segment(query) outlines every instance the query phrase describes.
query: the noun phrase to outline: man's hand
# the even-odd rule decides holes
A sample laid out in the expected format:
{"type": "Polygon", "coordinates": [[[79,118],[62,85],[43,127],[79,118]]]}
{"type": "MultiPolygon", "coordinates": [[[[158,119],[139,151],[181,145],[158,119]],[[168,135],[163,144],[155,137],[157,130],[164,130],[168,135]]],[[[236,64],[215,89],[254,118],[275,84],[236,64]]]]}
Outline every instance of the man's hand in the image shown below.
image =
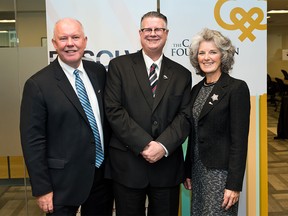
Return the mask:
{"type": "Polygon", "coordinates": [[[190,178],[186,178],[186,179],[183,184],[184,184],[184,186],[187,190],[191,190],[192,188],[192,183],[190,178]]]}
{"type": "Polygon", "coordinates": [[[151,141],[144,149],[141,153],[141,154],[145,160],[146,159],[149,163],[154,163],[161,159],[165,154],[165,151],[163,147],[159,143],[155,141],[151,141]]]}
{"type": "Polygon", "coordinates": [[[40,208],[41,209],[42,209],[44,213],[53,213],[53,192],[50,192],[50,193],[37,197],[37,203],[40,208]]]}

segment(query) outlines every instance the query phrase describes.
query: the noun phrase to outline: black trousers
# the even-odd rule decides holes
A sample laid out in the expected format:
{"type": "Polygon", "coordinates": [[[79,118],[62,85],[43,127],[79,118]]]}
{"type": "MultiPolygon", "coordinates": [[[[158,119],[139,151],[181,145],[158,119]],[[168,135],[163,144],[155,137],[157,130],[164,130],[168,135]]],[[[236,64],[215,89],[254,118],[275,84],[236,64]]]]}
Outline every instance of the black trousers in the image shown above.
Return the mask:
{"type": "MultiPolygon", "coordinates": [[[[112,181],[107,179],[103,179],[104,173],[103,168],[95,168],[95,175],[93,185],[88,198],[81,206],[81,216],[112,216],[114,198],[113,197],[113,188],[112,181]]],[[[47,214],[47,216],[76,216],[79,206],[58,206],[54,205],[54,209],[53,213],[47,214]]],[[[69,184],[66,185],[69,186],[69,184]]],[[[77,194],[74,195],[77,196],[77,194]]]]}
{"type": "Polygon", "coordinates": [[[148,197],[148,201],[147,216],[177,216],[179,207],[179,196],[180,186],[170,187],[153,187],[149,186],[145,188],[141,189],[128,188],[114,181],[113,185],[116,208],[116,216],[146,216],[146,210],[145,205],[146,197],[148,197]]]}

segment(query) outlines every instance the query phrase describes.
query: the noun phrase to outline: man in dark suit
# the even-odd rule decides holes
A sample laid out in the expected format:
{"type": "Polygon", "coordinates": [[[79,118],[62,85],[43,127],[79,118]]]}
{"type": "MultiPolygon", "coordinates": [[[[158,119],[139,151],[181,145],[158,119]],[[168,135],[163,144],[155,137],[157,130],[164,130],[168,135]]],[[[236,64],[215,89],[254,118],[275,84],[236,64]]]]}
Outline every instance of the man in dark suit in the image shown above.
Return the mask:
{"type": "Polygon", "coordinates": [[[149,200],[148,215],[161,215],[165,216],[178,215],[179,195],[179,186],[183,179],[183,158],[182,145],[188,134],[190,128],[186,113],[189,102],[189,93],[191,89],[191,74],[186,68],[164,56],[162,51],[168,37],[167,19],[163,14],[156,12],[149,12],[141,18],[141,29],[139,33],[143,50],[136,53],[119,57],[110,61],[104,97],[106,114],[113,131],[109,147],[112,177],[114,181],[116,208],[116,214],[126,216],[145,215],[145,202],[147,194],[149,200]],[[152,63],[157,64],[155,72],[155,65],[150,69],[152,63]]]}
{"type": "Polygon", "coordinates": [[[21,109],[20,129],[23,152],[30,177],[33,195],[37,198],[38,205],[48,215],[75,215],[81,204],[81,215],[112,215],[113,198],[110,182],[104,179],[104,171],[105,161],[101,160],[98,164],[94,161],[103,156],[103,150],[106,156],[105,143],[109,141],[108,134],[109,130],[104,117],[103,95],[104,85],[106,81],[106,71],[103,65],[81,59],[87,44],[87,38],[80,22],[69,17],[58,21],[55,25],[52,42],[58,54],[57,59],[27,80],[24,87],[21,109]],[[83,91],[88,98],[83,106],[81,96],[77,79],[84,83],[83,91]],[[92,130],[91,121],[96,124],[97,130],[92,130]],[[90,110],[90,116],[85,112],[88,106],[90,110]],[[96,149],[97,141],[101,151],[96,149]],[[77,68],[78,79],[75,71],[77,68]]]}

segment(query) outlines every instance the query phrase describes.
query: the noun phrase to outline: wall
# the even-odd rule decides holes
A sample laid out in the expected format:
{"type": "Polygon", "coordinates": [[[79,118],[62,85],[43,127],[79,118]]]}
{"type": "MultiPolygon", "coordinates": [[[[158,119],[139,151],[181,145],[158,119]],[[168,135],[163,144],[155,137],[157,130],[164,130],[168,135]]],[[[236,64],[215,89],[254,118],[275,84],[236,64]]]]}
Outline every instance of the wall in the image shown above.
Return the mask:
{"type": "Polygon", "coordinates": [[[283,79],[284,77],[281,71],[281,69],[288,71],[288,61],[283,61],[282,58],[282,49],[288,49],[288,26],[281,26],[269,27],[268,25],[267,34],[267,73],[273,78],[278,77],[283,79]]]}
{"type": "Polygon", "coordinates": [[[21,12],[17,13],[17,32],[19,40],[19,47],[41,47],[41,38],[46,37],[47,32],[46,31],[46,13],[45,11],[43,12],[21,12]]]}
{"type": "MultiPolygon", "coordinates": [[[[47,47],[42,47],[41,38],[46,37],[46,19],[45,0],[1,0],[0,15],[1,19],[16,17],[16,23],[12,25],[12,29],[16,31],[19,42],[16,46],[8,48],[0,48],[0,63],[1,67],[0,78],[0,167],[0,215],[18,215],[13,211],[21,212],[21,215],[40,215],[39,209],[35,200],[31,195],[31,189],[27,183],[26,178],[28,178],[24,163],[20,142],[19,131],[19,111],[23,86],[26,79],[43,67],[47,65],[48,61],[47,47]],[[11,186],[17,186],[17,192],[13,196],[5,195],[16,188],[11,186]]],[[[0,24],[2,29],[8,27],[0,24]]],[[[5,40],[3,35],[0,40],[5,40]]]]}

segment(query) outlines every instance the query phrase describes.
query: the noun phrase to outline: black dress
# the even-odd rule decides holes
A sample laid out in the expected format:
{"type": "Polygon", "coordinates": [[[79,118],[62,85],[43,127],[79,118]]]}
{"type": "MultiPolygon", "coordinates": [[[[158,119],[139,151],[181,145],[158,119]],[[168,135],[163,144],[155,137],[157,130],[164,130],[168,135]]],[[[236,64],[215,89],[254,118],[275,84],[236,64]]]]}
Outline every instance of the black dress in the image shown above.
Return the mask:
{"type": "Polygon", "coordinates": [[[226,182],[228,172],[226,170],[212,169],[206,168],[201,161],[199,157],[198,143],[198,118],[200,114],[204,104],[206,101],[214,86],[215,85],[203,85],[198,94],[192,109],[193,117],[193,122],[194,126],[191,133],[195,133],[194,148],[194,163],[192,167],[192,191],[191,216],[237,216],[238,210],[238,203],[234,204],[228,211],[221,207],[223,200],[224,193],[226,182]]]}

